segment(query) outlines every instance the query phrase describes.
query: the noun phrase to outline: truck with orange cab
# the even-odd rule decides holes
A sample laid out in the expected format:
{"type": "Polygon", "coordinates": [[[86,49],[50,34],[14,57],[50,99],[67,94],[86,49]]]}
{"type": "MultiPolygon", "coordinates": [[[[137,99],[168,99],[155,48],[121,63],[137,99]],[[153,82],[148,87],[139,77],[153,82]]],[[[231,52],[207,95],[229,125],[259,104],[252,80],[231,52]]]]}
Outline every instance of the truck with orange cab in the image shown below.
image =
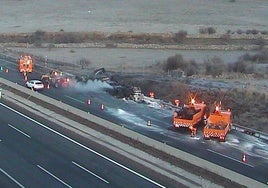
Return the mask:
{"type": "Polygon", "coordinates": [[[221,109],[221,103],[218,105],[216,105],[215,109],[211,112],[207,120],[207,122],[203,130],[203,133],[204,139],[217,138],[220,140],[218,141],[225,141],[226,136],[231,129],[231,112],[228,108],[228,110],[225,110],[221,109]]]}
{"type": "Polygon", "coordinates": [[[33,59],[30,57],[32,56],[26,55],[22,56],[20,56],[17,61],[18,62],[18,66],[19,72],[26,73],[31,73],[33,70],[33,59]]]}
{"type": "Polygon", "coordinates": [[[184,107],[179,107],[174,111],[173,118],[173,125],[175,128],[186,127],[184,128],[189,128],[193,136],[194,135],[196,134],[197,125],[203,120],[206,110],[206,105],[204,102],[198,103],[196,103],[194,98],[192,98],[190,104],[186,105],[182,106],[184,107]]]}

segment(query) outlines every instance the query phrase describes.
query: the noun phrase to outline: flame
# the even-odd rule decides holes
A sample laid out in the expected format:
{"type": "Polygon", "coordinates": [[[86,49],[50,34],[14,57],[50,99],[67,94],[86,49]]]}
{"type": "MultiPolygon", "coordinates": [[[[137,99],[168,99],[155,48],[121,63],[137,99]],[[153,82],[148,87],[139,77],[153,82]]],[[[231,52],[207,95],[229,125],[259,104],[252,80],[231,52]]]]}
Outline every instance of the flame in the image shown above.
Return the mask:
{"type": "Polygon", "coordinates": [[[191,104],[195,104],[195,99],[193,97],[191,100],[191,104]]]}

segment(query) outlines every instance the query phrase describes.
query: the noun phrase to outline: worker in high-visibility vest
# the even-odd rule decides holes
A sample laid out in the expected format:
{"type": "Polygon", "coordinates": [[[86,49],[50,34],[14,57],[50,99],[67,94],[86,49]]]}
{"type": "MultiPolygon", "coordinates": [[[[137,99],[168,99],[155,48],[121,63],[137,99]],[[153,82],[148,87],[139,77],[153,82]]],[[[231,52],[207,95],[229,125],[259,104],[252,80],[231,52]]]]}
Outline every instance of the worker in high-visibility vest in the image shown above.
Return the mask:
{"type": "Polygon", "coordinates": [[[176,100],[174,101],[176,106],[178,107],[180,102],[178,99],[174,99],[176,100]]]}

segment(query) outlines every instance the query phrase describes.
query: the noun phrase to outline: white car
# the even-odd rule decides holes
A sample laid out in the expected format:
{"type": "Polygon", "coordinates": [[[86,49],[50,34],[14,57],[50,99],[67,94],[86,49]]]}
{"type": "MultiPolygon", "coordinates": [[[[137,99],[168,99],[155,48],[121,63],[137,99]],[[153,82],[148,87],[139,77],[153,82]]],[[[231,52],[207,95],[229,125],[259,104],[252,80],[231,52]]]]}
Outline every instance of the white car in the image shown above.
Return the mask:
{"type": "Polygon", "coordinates": [[[26,82],[26,86],[29,88],[30,88],[34,90],[39,90],[44,88],[44,83],[43,85],[42,81],[38,80],[30,80],[26,82]]]}

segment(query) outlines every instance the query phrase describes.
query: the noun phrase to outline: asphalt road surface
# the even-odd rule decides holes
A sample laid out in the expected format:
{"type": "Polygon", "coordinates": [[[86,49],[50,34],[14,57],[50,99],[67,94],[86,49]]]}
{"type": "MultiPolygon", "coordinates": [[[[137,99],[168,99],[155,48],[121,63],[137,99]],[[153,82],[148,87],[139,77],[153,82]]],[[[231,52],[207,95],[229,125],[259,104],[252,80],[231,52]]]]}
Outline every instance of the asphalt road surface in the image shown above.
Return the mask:
{"type": "Polygon", "coordinates": [[[140,174],[133,169],[131,169],[96,151],[58,132],[44,124],[37,121],[26,115],[21,113],[14,109],[0,102],[0,125],[1,123],[0,132],[0,183],[1,187],[90,187],[161,187],[162,185],[140,174]]]}
{"type": "MultiPolygon", "coordinates": [[[[268,141],[247,135],[239,131],[233,130],[227,135],[226,142],[220,143],[215,140],[204,141],[202,135],[202,130],[198,130],[198,135],[194,138],[190,137],[188,132],[173,129],[171,122],[172,110],[161,109],[143,104],[138,104],[131,101],[125,101],[121,99],[117,99],[105,92],[105,89],[110,87],[108,84],[100,82],[90,82],[86,85],[77,85],[71,88],[54,88],[46,89],[39,92],[41,93],[88,112],[113,122],[119,125],[123,125],[127,128],[133,130],[151,138],[155,139],[192,154],[239,173],[264,183],[268,182],[268,141]],[[242,162],[242,156],[246,153],[247,163],[242,162]],[[153,124],[150,126],[146,126],[149,119],[153,124]],[[91,102],[90,106],[86,103],[89,98],[91,102]],[[102,103],[104,106],[104,110],[99,109],[102,103]]],[[[9,68],[8,74],[3,71],[0,74],[2,77],[22,85],[25,85],[22,75],[18,72],[16,63],[10,59],[0,60],[1,65],[9,68]]],[[[40,72],[45,71],[36,66],[36,71],[30,74],[29,78],[32,79],[40,78],[40,72]]]]}

